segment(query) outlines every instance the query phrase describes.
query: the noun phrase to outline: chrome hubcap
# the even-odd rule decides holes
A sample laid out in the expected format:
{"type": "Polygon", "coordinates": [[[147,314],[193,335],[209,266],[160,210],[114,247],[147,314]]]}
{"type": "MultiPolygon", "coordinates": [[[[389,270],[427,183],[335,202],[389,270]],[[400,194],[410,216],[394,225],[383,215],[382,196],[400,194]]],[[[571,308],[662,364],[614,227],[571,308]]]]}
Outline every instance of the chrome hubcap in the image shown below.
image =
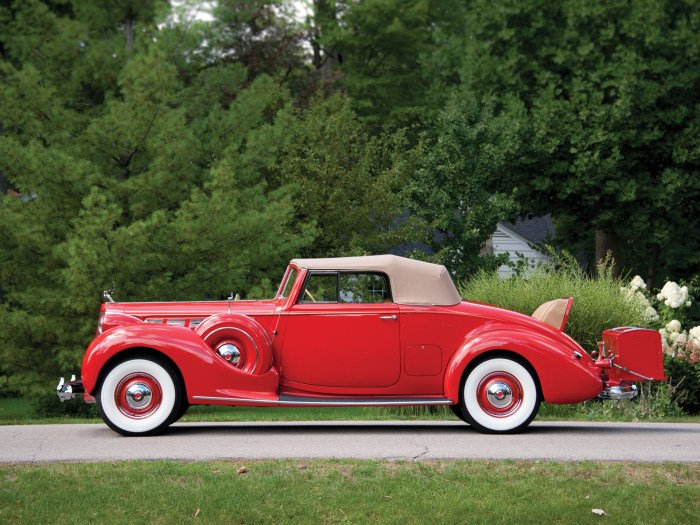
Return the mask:
{"type": "Polygon", "coordinates": [[[145,383],[132,383],[127,389],[125,393],[126,401],[129,406],[136,409],[142,408],[148,405],[152,398],[152,391],[145,383]]]}
{"type": "Polygon", "coordinates": [[[238,347],[231,343],[227,343],[220,346],[217,351],[222,358],[234,365],[239,365],[241,361],[241,353],[238,347]]]}
{"type": "Polygon", "coordinates": [[[503,382],[498,381],[490,384],[487,388],[487,398],[490,404],[497,408],[502,408],[507,406],[513,401],[513,393],[509,385],[503,382]]]}

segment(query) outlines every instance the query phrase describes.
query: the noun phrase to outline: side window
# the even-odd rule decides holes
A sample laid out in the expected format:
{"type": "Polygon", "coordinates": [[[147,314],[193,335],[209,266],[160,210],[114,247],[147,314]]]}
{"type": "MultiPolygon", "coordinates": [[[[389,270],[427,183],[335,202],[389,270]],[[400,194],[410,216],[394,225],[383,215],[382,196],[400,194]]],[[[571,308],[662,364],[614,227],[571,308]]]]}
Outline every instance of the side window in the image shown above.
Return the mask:
{"type": "Polygon", "coordinates": [[[384,275],[375,273],[341,273],[339,276],[339,302],[344,303],[376,303],[391,302],[391,296],[388,284],[387,279],[384,275]]]}
{"type": "Polygon", "coordinates": [[[305,289],[300,298],[300,302],[306,303],[327,302],[338,302],[338,273],[312,273],[308,278],[305,289]]]}
{"type": "Polygon", "coordinates": [[[392,301],[388,280],[385,275],[377,273],[364,273],[343,272],[339,273],[312,273],[308,278],[305,289],[300,298],[300,302],[307,303],[326,303],[330,302],[349,303],[383,303],[392,301]]]}

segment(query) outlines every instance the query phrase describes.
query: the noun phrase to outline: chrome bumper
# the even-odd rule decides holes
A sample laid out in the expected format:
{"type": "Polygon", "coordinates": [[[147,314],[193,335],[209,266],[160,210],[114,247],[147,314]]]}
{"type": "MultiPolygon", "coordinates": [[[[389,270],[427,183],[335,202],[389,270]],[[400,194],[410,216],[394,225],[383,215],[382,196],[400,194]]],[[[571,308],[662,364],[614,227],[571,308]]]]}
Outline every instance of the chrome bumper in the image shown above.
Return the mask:
{"type": "Polygon", "coordinates": [[[605,388],[598,396],[599,399],[608,400],[630,400],[638,394],[637,386],[635,384],[627,383],[620,384],[622,385],[605,388]]]}
{"type": "Polygon", "coordinates": [[[82,380],[77,380],[74,374],[67,383],[62,376],[56,388],[57,394],[61,402],[75,398],[75,394],[84,394],[85,392],[82,384],[82,380]]]}

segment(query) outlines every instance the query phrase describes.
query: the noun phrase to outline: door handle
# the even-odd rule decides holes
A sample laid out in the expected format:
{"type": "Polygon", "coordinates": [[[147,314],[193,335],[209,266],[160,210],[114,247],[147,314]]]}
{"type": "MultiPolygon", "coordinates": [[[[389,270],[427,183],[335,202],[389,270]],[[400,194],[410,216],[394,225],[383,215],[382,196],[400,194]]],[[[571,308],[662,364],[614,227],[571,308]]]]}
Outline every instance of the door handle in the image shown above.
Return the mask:
{"type": "Polygon", "coordinates": [[[387,316],[380,316],[380,319],[389,320],[396,320],[397,318],[397,316],[395,315],[391,315],[387,316]]]}

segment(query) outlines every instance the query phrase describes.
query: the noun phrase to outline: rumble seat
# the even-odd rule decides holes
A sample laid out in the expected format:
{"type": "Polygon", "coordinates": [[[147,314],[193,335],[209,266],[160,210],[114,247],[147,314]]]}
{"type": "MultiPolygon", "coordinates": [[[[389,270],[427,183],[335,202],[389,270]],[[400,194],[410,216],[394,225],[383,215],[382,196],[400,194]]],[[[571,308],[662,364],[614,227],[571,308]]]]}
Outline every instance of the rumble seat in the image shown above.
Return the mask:
{"type": "Polygon", "coordinates": [[[533,318],[550,325],[558,330],[563,331],[566,325],[571,307],[573,302],[573,297],[569,297],[546,302],[539,306],[532,315],[533,318]]]}

